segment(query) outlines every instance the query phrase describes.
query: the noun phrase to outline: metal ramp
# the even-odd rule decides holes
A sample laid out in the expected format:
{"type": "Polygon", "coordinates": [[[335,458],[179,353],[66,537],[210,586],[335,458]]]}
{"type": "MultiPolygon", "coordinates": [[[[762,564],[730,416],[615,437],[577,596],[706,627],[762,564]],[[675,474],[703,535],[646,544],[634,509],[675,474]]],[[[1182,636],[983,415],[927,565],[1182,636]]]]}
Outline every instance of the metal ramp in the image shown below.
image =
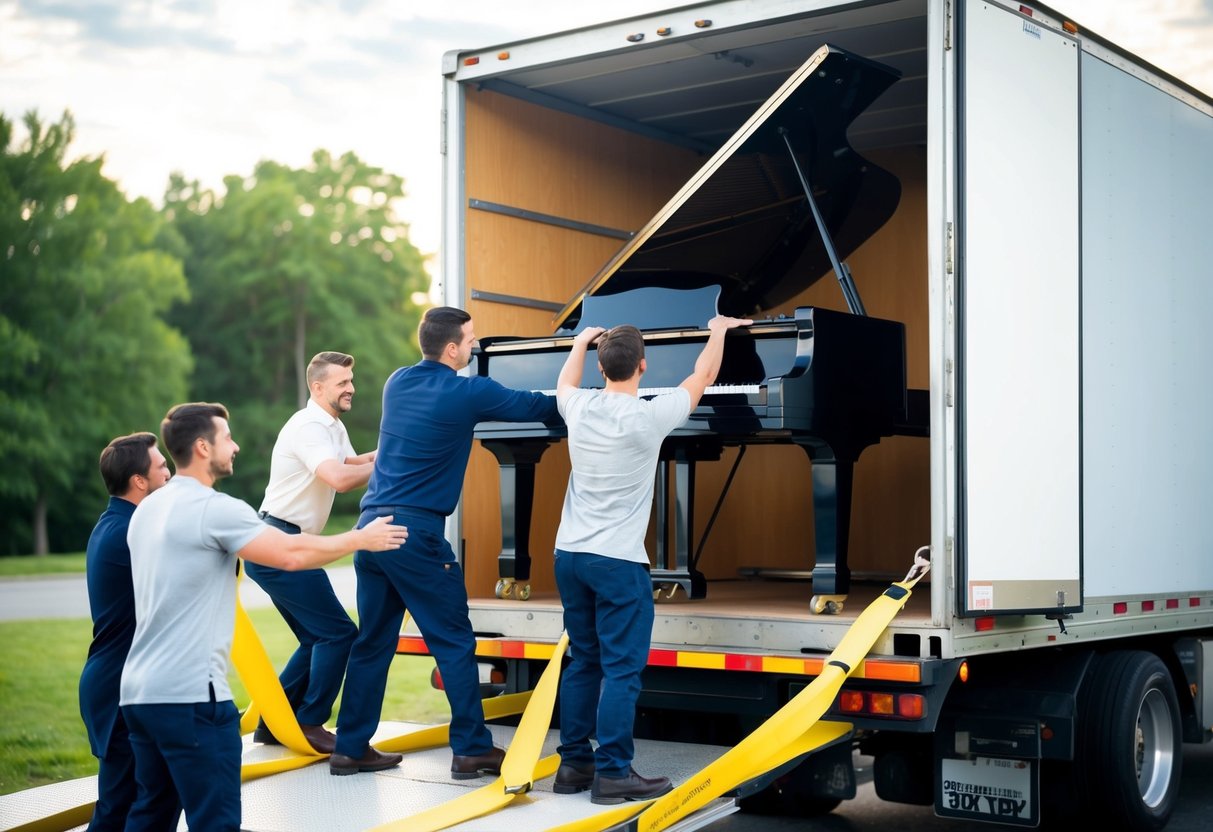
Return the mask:
{"type": "MultiPolygon", "coordinates": [[[[242,829],[246,832],[361,832],[444,803],[486,784],[492,777],[456,782],[450,778],[451,750],[445,747],[407,753],[400,767],[381,772],[336,777],[329,774],[326,757],[307,767],[245,782],[242,786],[242,829]]],[[[527,832],[547,829],[617,808],[591,804],[588,791],[569,796],[552,793],[552,777],[535,783],[533,790],[501,811],[450,827],[453,832],[500,832],[505,829],[527,832]]],[[[84,831],[88,824],[66,825],[50,822],[56,813],[96,800],[96,776],[39,787],[0,797],[0,832],[22,829],[84,831]]],[[[674,783],[681,783],[729,749],[722,746],[636,740],[636,768],[644,774],[669,776],[674,783]]],[[[671,829],[691,832],[737,811],[736,800],[721,797],[671,829]]],[[[256,745],[245,737],[244,764],[274,760],[292,754],[281,747],[256,745]]],[[[411,723],[383,722],[372,743],[431,726],[411,723]]],[[[496,745],[507,748],[513,737],[514,727],[489,725],[496,745]]],[[[555,753],[559,734],[554,729],[544,738],[543,755],[555,753]]],[[[183,818],[178,830],[188,830],[183,818]]]]}
{"type": "MultiPolygon", "coordinates": [[[[450,776],[451,750],[447,747],[407,753],[400,767],[380,772],[338,777],[330,776],[326,762],[244,783],[242,790],[243,829],[249,832],[358,832],[437,806],[487,784],[491,776],[469,781],[452,781],[450,776]]],[[[573,795],[557,795],[551,791],[552,777],[535,783],[533,790],[500,811],[450,827],[453,832],[500,832],[504,830],[541,830],[617,808],[592,804],[588,791],[573,795]]],[[[726,751],[728,747],[636,740],[636,768],[643,773],[668,775],[674,783],[682,782],[726,751]]],[[[732,798],[721,798],[692,825],[678,827],[685,830],[696,829],[738,810],[732,798]]],[[[426,726],[384,722],[371,743],[426,726]]],[[[489,725],[496,745],[507,748],[513,737],[514,727],[489,725]]],[[[551,730],[544,741],[543,755],[554,754],[559,741],[557,731],[551,730]]]]}

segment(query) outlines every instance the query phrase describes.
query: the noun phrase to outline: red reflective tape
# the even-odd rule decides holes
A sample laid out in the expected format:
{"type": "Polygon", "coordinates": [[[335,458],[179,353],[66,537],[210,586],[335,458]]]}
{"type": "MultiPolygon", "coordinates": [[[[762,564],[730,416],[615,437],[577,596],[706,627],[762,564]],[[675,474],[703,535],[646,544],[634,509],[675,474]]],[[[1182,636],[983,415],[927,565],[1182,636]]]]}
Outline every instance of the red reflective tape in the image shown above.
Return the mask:
{"type": "Polygon", "coordinates": [[[500,655],[505,658],[525,658],[525,653],[526,645],[524,642],[510,641],[503,641],[501,644],[501,651],[500,655]]]}
{"type": "Polygon", "coordinates": [[[667,666],[672,667],[678,665],[678,656],[677,651],[651,649],[649,652],[648,664],[656,666],[667,666]]]}
{"type": "Polygon", "coordinates": [[[725,654],[725,669],[729,670],[752,671],[763,671],[763,658],[760,656],[740,654],[725,654]]]}

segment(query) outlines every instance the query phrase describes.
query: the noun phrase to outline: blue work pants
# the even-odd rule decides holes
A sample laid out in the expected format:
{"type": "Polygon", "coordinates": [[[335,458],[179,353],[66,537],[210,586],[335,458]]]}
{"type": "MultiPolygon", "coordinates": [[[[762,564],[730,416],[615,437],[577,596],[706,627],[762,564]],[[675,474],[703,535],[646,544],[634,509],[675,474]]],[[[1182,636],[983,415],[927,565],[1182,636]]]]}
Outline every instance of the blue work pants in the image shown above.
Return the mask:
{"type": "Polygon", "coordinates": [[[555,574],[564,612],[564,625],[570,641],[569,662],[562,672],[560,691],[560,755],[564,762],[595,762],[596,772],[602,776],[615,778],[628,776],[634,756],[633,729],[642,673],[647,663],[654,619],[651,579],[645,564],[592,554],[555,550],[555,574]],[[590,737],[597,735],[597,751],[591,750],[590,737]]]}
{"type": "MultiPolygon", "coordinates": [[[[246,561],[245,571],[268,595],[300,643],[278,677],[300,725],[322,725],[329,719],[344,678],[348,656],[358,630],[340,602],[324,569],[312,569],[291,572],[246,561]]],[[[263,521],[289,534],[299,534],[299,527],[266,515],[263,521]]]]}
{"type": "Polygon", "coordinates": [[[242,748],[239,730],[239,715],[232,700],[188,704],[151,704],[122,706],[122,713],[130,729],[138,793],[127,819],[126,832],[175,832],[183,809],[189,828],[211,832],[239,832],[241,821],[240,773],[242,748]]]}
{"type": "Polygon", "coordinates": [[[355,556],[359,634],[351,650],[337,726],[336,753],[358,758],[364,754],[379,723],[389,667],[394,656],[405,610],[409,611],[437,664],[451,710],[449,741],[454,755],[481,755],[492,749],[492,736],[484,722],[475,652],[476,642],[469,618],[464,575],[444,534],[445,518],[433,512],[403,507],[364,510],[358,522],[359,529],[381,515],[393,515],[393,524],[408,526],[408,541],[399,549],[381,552],[358,551],[355,556]]]}

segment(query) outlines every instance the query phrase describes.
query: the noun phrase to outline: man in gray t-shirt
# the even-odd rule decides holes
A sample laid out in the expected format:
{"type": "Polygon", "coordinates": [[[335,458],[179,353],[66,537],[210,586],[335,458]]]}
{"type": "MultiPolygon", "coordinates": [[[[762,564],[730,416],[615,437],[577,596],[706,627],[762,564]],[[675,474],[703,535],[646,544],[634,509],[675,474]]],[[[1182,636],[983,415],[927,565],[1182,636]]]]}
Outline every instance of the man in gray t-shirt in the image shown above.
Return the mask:
{"type": "Polygon", "coordinates": [[[137,795],[127,820],[127,830],[175,829],[183,809],[189,828],[233,832],[240,829],[240,776],[241,746],[238,716],[227,681],[235,615],[237,557],[287,570],[316,568],[356,549],[383,551],[402,547],[408,531],[384,518],[359,530],[331,536],[289,535],[263,523],[248,504],[214,490],[215,481],[231,474],[238,446],[231,437],[227,410],[220,404],[192,403],[172,407],[161,424],[162,439],[176,466],[176,477],[138,505],[127,529],[137,625],[122,673],[120,702],[134,752],[137,795]]]}
{"type": "Polygon", "coordinates": [[[651,511],[655,468],[663,439],[686,420],[720,370],[726,330],[752,322],[718,315],[708,323],[709,336],[690,376],[675,391],[648,399],[639,398],[640,379],[646,369],[643,336],[635,327],[588,327],[576,336],[557,383],[557,406],[567,425],[571,472],[556,539],[555,572],[564,611],[564,624],[570,640],[570,661],[561,675],[560,753],[562,761],[553,787],[556,793],[575,793],[590,787],[592,803],[609,804],[655,797],[672,789],[668,777],[644,778],[632,769],[635,707],[651,638],[654,613],[648,555],[643,545],[651,511]],[[597,340],[598,365],[606,382],[603,390],[579,390],[587,347],[597,340]],[[598,749],[591,748],[591,736],[597,737],[598,749]]]}

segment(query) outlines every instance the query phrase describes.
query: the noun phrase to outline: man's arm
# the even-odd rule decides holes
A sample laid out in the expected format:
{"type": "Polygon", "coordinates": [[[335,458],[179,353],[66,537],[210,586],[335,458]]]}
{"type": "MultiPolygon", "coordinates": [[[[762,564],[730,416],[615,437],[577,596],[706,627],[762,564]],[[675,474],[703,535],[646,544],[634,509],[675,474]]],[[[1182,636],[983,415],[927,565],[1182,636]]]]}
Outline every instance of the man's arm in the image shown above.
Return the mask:
{"type": "MultiPolygon", "coordinates": [[[[373,460],[359,463],[352,461],[360,458],[354,457],[342,462],[332,459],[322,462],[316,469],[315,473],[316,477],[340,493],[344,493],[358,487],[365,486],[369,480],[374,467],[373,460]]],[[[367,455],[373,457],[374,451],[367,455]]]]}
{"type": "Polygon", "coordinates": [[[408,535],[407,527],[391,524],[392,516],[378,517],[363,528],[334,535],[288,534],[269,526],[236,554],[244,560],[288,571],[295,571],[320,567],[355,550],[384,551],[403,547],[408,535]]]}
{"type": "Polygon", "coordinates": [[[740,319],[718,315],[708,322],[709,337],[695,364],[692,374],[679,385],[688,391],[690,398],[690,406],[692,410],[696,407],[706,388],[714,382],[719,372],[723,355],[724,338],[727,330],[752,323],[752,319],[740,319]]]}
{"type": "Polygon", "coordinates": [[[575,336],[569,353],[558,377],[557,384],[557,392],[558,396],[567,389],[575,389],[579,387],[582,379],[585,356],[589,345],[599,338],[606,330],[601,327],[587,327],[575,336]]]}

